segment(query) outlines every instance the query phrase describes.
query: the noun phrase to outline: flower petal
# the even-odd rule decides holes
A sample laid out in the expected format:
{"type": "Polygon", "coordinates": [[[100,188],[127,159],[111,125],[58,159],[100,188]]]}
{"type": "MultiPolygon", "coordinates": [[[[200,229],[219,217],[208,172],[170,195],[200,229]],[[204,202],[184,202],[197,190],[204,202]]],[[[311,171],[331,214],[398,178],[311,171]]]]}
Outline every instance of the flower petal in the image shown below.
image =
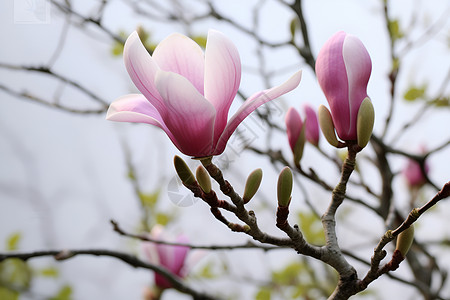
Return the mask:
{"type": "Polygon", "coordinates": [[[307,104],[303,106],[305,113],[305,114],[306,138],[310,143],[316,146],[318,146],[319,140],[319,127],[317,115],[316,111],[310,106],[307,104]]]}
{"type": "Polygon", "coordinates": [[[175,73],[162,71],[158,71],[156,75],[155,84],[160,94],[164,100],[167,111],[167,117],[164,118],[164,122],[172,133],[179,144],[180,151],[187,155],[198,157],[211,155],[213,148],[213,134],[216,111],[210,102],[205,99],[185,77],[175,73]]]}
{"type": "Polygon", "coordinates": [[[348,34],[347,35],[344,40],[342,53],[348,80],[348,87],[349,93],[348,104],[350,108],[349,123],[349,130],[347,134],[352,137],[356,135],[356,125],[359,108],[362,102],[367,96],[367,86],[371,73],[372,66],[369,54],[362,42],[355,36],[348,34]]]}
{"type": "Polygon", "coordinates": [[[288,138],[289,143],[292,151],[294,151],[295,147],[296,144],[301,132],[303,126],[303,122],[300,115],[296,109],[292,107],[290,107],[287,112],[285,118],[286,130],[288,138]]]}
{"type": "Polygon", "coordinates": [[[236,95],[239,88],[241,76],[241,64],[239,54],[236,48],[232,42],[220,32],[211,29],[208,34],[205,56],[205,98],[213,104],[217,113],[215,127],[214,140],[217,141],[226,125],[227,122],[229,109],[236,95]]]}
{"type": "Polygon", "coordinates": [[[124,62],[127,70],[133,82],[138,89],[163,116],[165,110],[163,102],[154,84],[154,79],[156,71],[159,69],[157,65],[143,45],[136,31],[135,30],[128,38],[124,46],[124,62]]]}
{"type": "Polygon", "coordinates": [[[348,80],[344,60],[342,54],[344,41],[347,34],[341,31],[332,36],[324,45],[321,49],[317,57],[315,68],[318,81],[328,101],[336,130],[341,139],[346,140],[350,122],[349,118],[350,112],[350,108],[348,102],[348,80]]]}
{"type": "Polygon", "coordinates": [[[267,90],[262,91],[255,94],[246,100],[242,106],[238,110],[230,119],[221,136],[217,143],[215,150],[213,154],[216,155],[221,154],[225,149],[227,142],[232,134],[240,123],[252,112],[257,108],[263,104],[280,96],[289,92],[299,85],[301,78],[302,72],[301,70],[296,73],[284,83],[280,85],[267,90]]]}
{"type": "Polygon", "coordinates": [[[130,94],[121,97],[114,101],[109,107],[106,118],[107,120],[119,122],[145,123],[156,126],[164,130],[165,132],[175,145],[178,148],[180,148],[178,143],[169,129],[168,129],[159,113],[153,105],[141,94],[130,94]]]}
{"type": "Polygon", "coordinates": [[[204,95],[204,54],[200,46],[191,39],[179,33],[174,33],[169,36],[159,43],[153,53],[153,58],[161,70],[173,72],[178,74],[188,79],[194,86],[200,94],[204,95]]]}
{"type": "MultiPolygon", "coordinates": [[[[181,246],[175,246],[174,253],[173,252],[174,255],[172,265],[172,269],[174,273],[181,277],[183,277],[184,274],[181,272],[184,266],[185,260],[188,253],[190,249],[189,247],[181,246]]],[[[185,244],[189,243],[189,239],[185,236],[183,235],[179,235],[176,240],[176,242],[181,244],[185,244]]]]}

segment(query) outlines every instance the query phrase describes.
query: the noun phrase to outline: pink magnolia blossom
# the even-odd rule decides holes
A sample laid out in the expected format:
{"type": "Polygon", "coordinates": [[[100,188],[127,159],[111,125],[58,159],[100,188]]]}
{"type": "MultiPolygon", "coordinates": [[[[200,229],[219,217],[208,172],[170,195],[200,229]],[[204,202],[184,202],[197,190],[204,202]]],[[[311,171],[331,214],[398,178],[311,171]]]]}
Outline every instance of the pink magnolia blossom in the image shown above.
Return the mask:
{"type": "Polygon", "coordinates": [[[367,86],[371,71],[372,66],[370,57],[366,49],[360,40],[356,37],[341,31],[335,34],[324,44],[317,57],[315,68],[318,80],[330,106],[331,113],[334,126],[339,137],[344,141],[350,141],[357,140],[357,118],[359,109],[362,102],[367,97],[367,86]]]}
{"type": "MultiPolygon", "coordinates": [[[[164,267],[175,275],[181,278],[185,277],[187,271],[185,267],[185,261],[190,248],[183,246],[176,246],[152,243],[146,241],[143,245],[143,249],[148,261],[154,264],[159,265],[164,267]]],[[[150,234],[150,238],[157,240],[164,240],[168,237],[164,232],[162,226],[155,226],[150,234]]],[[[171,284],[161,275],[155,272],[155,285],[161,289],[171,288],[171,284]]],[[[189,242],[186,236],[179,234],[174,242],[183,244],[189,242]]]]}
{"type": "MultiPolygon", "coordinates": [[[[425,174],[428,174],[430,168],[429,167],[428,163],[425,161],[424,167],[425,175],[421,168],[420,164],[416,161],[412,159],[408,159],[408,161],[405,167],[402,172],[406,180],[409,187],[419,187],[423,186],[426,182],[425,174]]],[[[421,152],[425,152],[425,148],[423,148],[421,152]]]]}
{"type": "Polygon", "coordinates": [[[303,121],[299,113],[295,108],[291,107],[289,108],[285,118],[286,128],[288,139],[290,146],[293,152],[304,125],[305,127],[305,136],[307,141],[316,146],[318,145],[319,139],[319,126],[316,112],[312,108],[310,105],[306,104],[303,106],[305,118],[303,121]]]}
{"type": "Polygon", "coordinates": [[[312,144],[316,146],[318,146],[319,140],[319,127],[317,115],[316,111],[309,105],[305,104],[303,108],[304,108],[305,114],[306,115],[305,120],[306,140],[312,144]]]}
{"type": "Polygon", "coordinates": [[[146,123],[163,129],[175,146],[183,153],[190,156],[201,157],[221,154],[225,149],[227,141],[240,123],[252,112],[261,105],[282,95],[297,87],[301,78],[301,70],[295,74],[283,84],[270,89],[258,92],[247,99],[232,117],[228,120],[229,109],[238,91],[241,77],[241,65],[238,51],[232,42],[218,31],[209,30],[205,52],[191,39],[183,35],[175,33],[163,40],[156,48],[151,57],[143,46],[136,32],[132,33],[127,40],[124,47],[124,62],[131,79],[142,94],[135,94],[122,96],[111,104],[107,114],[107,119],[112,121],[146,123]]]}

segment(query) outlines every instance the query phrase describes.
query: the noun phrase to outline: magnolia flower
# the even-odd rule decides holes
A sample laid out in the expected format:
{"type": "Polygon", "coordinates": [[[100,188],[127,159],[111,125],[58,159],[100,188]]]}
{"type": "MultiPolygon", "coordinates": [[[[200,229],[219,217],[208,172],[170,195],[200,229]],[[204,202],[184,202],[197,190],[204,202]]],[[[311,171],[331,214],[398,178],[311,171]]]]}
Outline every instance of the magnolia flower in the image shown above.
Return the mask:
{"type": "Polygon", "coordinates": [[[325,107],[319,108],[319,121],[323,131],[328,141],[332,144],[336,142],[330,134],[334,134],[334,128],[342,141],[357,141],[362,148],[368,143],[373,127],[373,120],[374,116],[373,109],[370,99],[367,94],[367,86],[371,71],[372,66],[370,57],[366,49],[360,40],[354,36],[341,31],[335,34],[327,41],[318,54],[315,69],[319,83],[326,97],[330,107],[331,113],[331,119],[326,116],[325,107]],[[330,127],[333,129],[331,133],[330,127]],[[359,109],[364,106],[364,109],[359,109]]]}
{"type": "Polygon", "coordinates": [[[316,112],[310,105],[306,104],[303,106],[305,113],[306,139],[307,141],[316,146],[318,146],[319,140],[319,126],[316,112]]]}
{"type": "Polygon", "coordinates": [[[241,65],[238,51],[232,42],[218,31],[209,30],[205,52],[191,39],[183,35],[175,33],[163,40],[156,48],[151,56],[143,46],[136,32],[132,33],[127,40],[124,47],[124,59],[126,68],[133,82],[142,94],[133,94],[120,97],[110,105],[106,118],[113,121],[146,123],[159,127],[166,133],[176,147],[184,154],[195,157],[202,157],[222,154],[231,135],[242,121],[259,106],[292,90],[299,84],[301,77],[301,70],[295,74],[283,84],[270,89],[258,92],[248,98],[232,117],[228,120],[229,109],[238,91],[241,77],[241,65]]]}
{"type": "Polygon", "coordinates": [[[402,172],[406,180],[408,185],[410,188],[423,186],[426,182],[425,174],[428,174],[429,170],[429,166],[427,162],[425,161],[424,167],[425,175],[419,163],[416,161],[412,159],[408,159],[408,161],[405,167],[402,172]]]}
{"type": "MultiPolygon", "coordinates": [[[[148,261],[154,264],[159,265],[164,267],[175,275],[181,278],[185,277],[187,271],[185,267],[185,263],[186,257],[189,251],[189,248],[184,246],[176,246],[152,243],[150,242],[144,242],[143,247],[144,253],[147,257],[148,261]]],[[[157,225],[152,230],[149,237],[156,240],[163,240],[166,234],[164,232],[163,227],[157,225]]],[[[155,285],[160,289],[170,288],[171,284],[161,275],[155,272],[155,285]]],[[[185,244],[189,241],[185,235],[179,235],[174,242],[185,244]]]]}

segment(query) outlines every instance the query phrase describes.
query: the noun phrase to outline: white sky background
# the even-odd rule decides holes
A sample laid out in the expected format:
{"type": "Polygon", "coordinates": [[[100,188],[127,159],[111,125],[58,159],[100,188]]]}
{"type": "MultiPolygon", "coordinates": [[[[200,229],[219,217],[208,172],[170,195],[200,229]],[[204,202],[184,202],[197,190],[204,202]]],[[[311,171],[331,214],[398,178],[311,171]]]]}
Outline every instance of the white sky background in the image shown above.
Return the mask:
{"type": "MultiPolygon", "coordinates": [[[[149,126],[107,122],[102,115],[83,116],[60,111],[12,97],[0,90],[0,246],[12,232],[20,231],[23,235],[20,250],[27,251],[58,248],[102,248],[132,251],[127,239],[119,237],[111,229],[108,219],[116,219],[125,229],[135,229],[140,215],[137,201],[127,178],[120,138],[128,142],[143,185],[149,192],[168,182],[173,177],[172,158],[179,153],[160,130],[149,126]]],[[[324,42],[339,29],[359,37],[367,47],[373,61],[373,70],[368,90],[376,111],[375,132],[379,134],[387,113],[389,89],[387,78],[390,62],[381,1],[305,1],[304,11],[309,28],[312,47],[315,57],[324,42]]],[[[120,59],[110,56],[111,42],[99,40],[95,31],[88,37],[72,26],[62,53],[54,66],[54,70],[82,83],[106,99],[114,99],[135,90],[120,59]]],[[[57,264],[62,273],[61,281],[74,285],[75,299],[139,299],[143,287],[150,282],[151,273],[141,270],[135,270],[113,259],[81,257],[57,264]]],[[[50,10],[50,24],[14,24],[14,4],[10,1],[2,1],[0,5],[0,63],[35,65],[48,62],[56,47],[63,23],[62,15],[55,9],[50,10]]],[[[400,97],[411,83],[428,82],[430,94],[436,92],[450,66],[448,39],[450,25],[448,21],[441,32],[407,56],[399,77],[398,92],[400,97]]],[[[286,70],[273,80],[272,86],[283,82],[298,68],[305,70],[299,88],[275,103],[284,109],[292,105],[298,108],[306,101],[317,107],[326,101],[310,69],[290,50],[278,50],[268,54],[266,64],[270,70],[286,70]]],[[[205,204],[198,204],[177,210],[181,220],[171,227],[174,232],[183,231],[197,244],[237,243],[247,241],[245,236],[233,233],[212,219],[205,204]]],[[[431,149],[449,140],[449,110],[428,110],[422,121],[395,143],[394,147],[413,152],[424,142],[431,149]]],[[[249,95],[265,87],[254,73],[259,64],[254,55],[254,46],[245,35],[224,23],[205,21],[191,27],[192,33],[205,34],[210,27],[222,31],[234,41],[241,55],[244,72],[241,87],[249,95]]],[[[182,26],[157,23],[136,15],[121,1],[113,1],[105,14],[104,25],[115,33],[122,29],[130,32],[139,24],[150,30],[158,41],[175,31],[184,32],[182,26]]],[[[276,172],[263,158],[244,153],[237,155],[225,174],[241,193],[246,174],[263,165],[264,176],[261,200],[275,203],[276,172]]],[[[391,13],[400,19],[401,27],[409,24],[413,15],[417,14],[417,26],[412,36],[419,36],[426,26],[436,21],[446,11],[449,17],[449,1],[403,1],[393,1],[391,13]]],[[[233,251],[228,257],[237,261],[231,265],[235,272],[246,262],[240,276],[252,275],[252,267],[257,269],[257,279],[263,279],[272,268],[282,267],[287,252],[283,250],[266,255],[259,251],[233,251]]],[[[288,37],[291,14],[274,1],[266,1],[261,20],[260,35],[274,42],[284,41],[288,37]]],[[[52,97],[55,86],[47,77],[0,69],[0,82],[20,91],[24,89],[43,97],[52,97]]],[[[373,216],[363,210],[364,215],[352,214],[347,223],[371,234],[371,241],[354,240],[352,236],[339,236],[342,246],[366,245],[360,252],[368,258],[377,238],[384,230],[379,223],[369,223],[373,216]]],[[[445,218],[450,205],[442,202],[431,218],[424,215],[419,224],[418,239],[437,239],[450,233],[445,218]]],[[[250,8],[255,1],[234,1],[217,1],[217,9],[247,27],[251,27],[250,8]]],[[[432,178],[439,186],[450,179],[448,169],[450,151],[446,149],[431,158],[432,178]]],[[[307,145],[303,164],[314,167],[329,182],[337,182],[337,173],[330,172],[320,157],[307,145]]],[[[396,132],[422,106],[398,101],[392,132],[396,132]]],[[[65,90],[63,102],[78,108],[90,104],[77,93],[65,90]]],[[[308,185],[318,209],[323,211],[328,201],[328,195],[313,185],[308,185]]],[[[263,228],[276,234],[274,213],[264,212],[258,217],[263,228]]],[[[84,13],[93,12],[94,1],[74,1],[74,10],[84,13]]],[[[404,206],[407,199],[404,183],[396,179],[398,207],[404,206]]],[[[290,157],[286,136],[277,135],[272,144],[290,157]]],[[[36,282],[36,293],[47,293],[46,288],[57,288],[50,280],[36,282]]],[[[299,210],[305,207],[298,189],[291,210],[299,210]]],[[[400,284],[393,283],[393,289],[404,296],[413,291],[400,284]]],[[[167,211],[175,208],[163,191],[161,200],[167,211]]],[[[380,289],[391,283],[386,279],[380,279],[370,287],[380,289]]],[[[38,259],[32,263],[38,267],[51,264],[51,260],[38,259]]],[[[245,299],[249,299],[254,290],[240,287],[245,299]]],[[[379,178],[370,175],[375,190],[379,190],[379,178]]],[[[393,163],[394,170],[399,171],[405,161],[399,160],[393,163]]],[[[321,145],[329,154],[333,151],[322,138],[321,145]]],[[[254,144],[264,147],[265,139],[259,138],[254,144]]],[[[265,130],[256,127],[255,132],[262,137],[265,130]]],[[[244,123],[253,128],[254,118],[244,123]]],[[[367,268],[358,266],[360,276],[367,268]]],[[[228,281],[220,284],[229,288],[232,283],[228,281]]],[[[277,120],[283,124],[284,113],[277,120]]],[[[252,203],[252,208],[258,209],[258,203],[252,203]]],[[[200,281],[202,287],[212,284],[200,281]]],[[[184,1],[195,6],[197,1],[184,1]]],[[[177,294],[176,299],[188,299],[177,294]]]]}

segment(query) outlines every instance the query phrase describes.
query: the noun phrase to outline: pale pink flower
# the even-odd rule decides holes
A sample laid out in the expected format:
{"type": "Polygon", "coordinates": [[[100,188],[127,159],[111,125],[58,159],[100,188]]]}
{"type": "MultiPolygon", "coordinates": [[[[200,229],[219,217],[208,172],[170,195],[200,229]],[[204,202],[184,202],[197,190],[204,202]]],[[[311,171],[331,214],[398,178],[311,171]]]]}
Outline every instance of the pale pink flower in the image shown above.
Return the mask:
{"type": "Polygon", "coordinates": [[[240,123],[259,106],[292,90],[299,84],[301,77],[301,70],[295,74],[283,84],[270,89],[258,92],[247,99],[232,117],[228,120],[229,109],[238,91],[241,77],[241,65],[238,51],[232,42],[218,31],[209,30],[205,52],[190,38],[176,33],[169,36],[158,45],[151,56],[143,46],[136,31],[131,34],[124,45],[124,59],[126,68],[132,80],[141,93],[123,96],[112,103],[107,114],[107,119],[112,121],[147,123],[162,128],[176,147],[184,154],[195,157],[202,157],[222,154],[230,137],[240,123]]]}
{"type": "Polygon", "coordinates": [[[352,141],[357,140],[357,118],[359,109],[362,102],[367,97],[367,86],[371,73],[372,63],[369,55],[366,49],[360,40],[356,37],[341,31],[333,35],[324,45],[318,54],[315,69],[319,83],[326,97],[330,107],[333,123],[339,138],[345,141],[352,141]]]}
{"type": "MultiPolygon", "coordinates": [[[[147,257],[148,261],[154,264],[162,266],[175,275],[181,278],[185,277],[187,272],[185,265],[185,261],[189,251],[189,247],[181,246],[176,246],[160,244],[148,242],[143,242],[143,248],[144,252],[147,257]]],[[[162,240],[166,241],[167,235],[164,231],[162,226],[155,226],[150,234],[150,238],[157,240],[162,240]]],[[[161,289],[171,288],[171,284],[161,275],[155,272],[155,285],[161,289]]],[[[176,243],[187,244],[189,241],[187,237],[183,235],[178,235],[175,241],[176,243]]]]}

